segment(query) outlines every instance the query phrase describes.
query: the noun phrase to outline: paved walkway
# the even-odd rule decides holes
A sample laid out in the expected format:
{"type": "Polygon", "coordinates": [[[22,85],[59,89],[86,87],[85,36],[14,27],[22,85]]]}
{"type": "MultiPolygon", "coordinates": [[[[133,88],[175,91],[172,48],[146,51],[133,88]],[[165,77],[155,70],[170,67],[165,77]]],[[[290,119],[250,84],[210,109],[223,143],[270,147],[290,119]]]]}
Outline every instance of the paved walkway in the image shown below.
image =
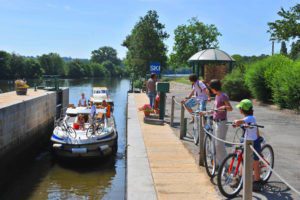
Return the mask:
{"type": "Polygon", "coordinates": [[[129,200],[134,199],[170,199],[174,200],[179,199],[208,199],[220,199],[217,193],[206,174],[198,168],[195,160],[182,143],[173,133],[173,130],[167,125],[161,126],[145,124],[143,121],[144,114],[137,111],[139,107],[145,104],[148,100],[145,94],[130,94],[128,101],[128,138],[127,169],[127,197],[129,200]],[[151,178],[149,173],[151,171],[151,178]],[[133,125],[132,123],[138,123],[133,125]]]}

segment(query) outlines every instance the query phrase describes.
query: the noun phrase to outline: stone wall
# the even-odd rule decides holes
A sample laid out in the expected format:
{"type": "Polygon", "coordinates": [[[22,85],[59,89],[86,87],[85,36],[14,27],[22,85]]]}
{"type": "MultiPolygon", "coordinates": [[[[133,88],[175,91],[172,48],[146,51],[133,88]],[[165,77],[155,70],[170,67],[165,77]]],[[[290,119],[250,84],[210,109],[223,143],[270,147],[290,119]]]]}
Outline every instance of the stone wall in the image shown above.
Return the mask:
{"type": "Polygon", "coordinates": [[[66,108],[65,109],[68,107],[69,103],[69,88],[61,88],[63,92],[62,98],[63,96],[62,104],[62,108],[66,108]]]}
{"type": "MultiPolygon", "coordinates": [[[[17,151],[28,145],[28,139],[33,140],[39,136],[46,134],[44,131],[44,127],[48,127],[49,123],[53,127],[55,114],[56,114],[56,92],[49,92],[44,95],[37,97],[33,99],[23,101],[23,102],[11,105],[0,109],[0,119],[1,123],[0,130],[0,157],[6,154],[10,151],[17,151]]],[[[49,131],[51,134],[51,130],[47,130],[49,131]]]]}
{"type": "Polygon", "coordinates": [[[221,80],[225,77],[228,72],[228,66],[226,65],[210,66],[212,65],[205,65],[204,68],[204,79],[207,83],[211,80],[213,79],[217,79],[221,80]]]}

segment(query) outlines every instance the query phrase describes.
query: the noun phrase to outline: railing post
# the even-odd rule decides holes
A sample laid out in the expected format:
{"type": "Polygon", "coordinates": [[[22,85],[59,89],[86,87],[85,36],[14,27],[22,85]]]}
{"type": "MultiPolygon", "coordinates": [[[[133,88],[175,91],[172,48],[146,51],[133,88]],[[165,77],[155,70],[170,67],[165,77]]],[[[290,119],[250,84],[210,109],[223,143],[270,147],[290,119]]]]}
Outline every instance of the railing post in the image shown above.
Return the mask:
{"type": "Polygon", "coordinates": [[[246,140],[244,146],[244,158],[243,177],[243,200],[252,200],[252,189],[253,185],[252,181],[253,177],[253,153],[250,147],[253,143],[254,142],[250,140],[246,140]]]}
{"type": "Polygon", "coordinates": [[[204,166],[204,139],[205,133],[203,127],[204,118],[205,117],[201,116],[199,118],[199,123],[200,123],[198,127],[199,127],[199,154],[199,164],[200,166],[204,166]]]}
{"type": "Polygon", "coordinates": [[[172,96],[171,107],[171,114],[170,119],[171,117],[170,122],[171,127],[173,127],[174,123],[174,112],[175,100],[175,96],[172,96]]]}
{"type": "Polygon", "coordinates": [[[185,109],[183,105],[183,103],[181,103],[181,108],[180,123],[180,139],[183,139],[185,135],[185,127],[186,125],[184,123],[185,109]]]}

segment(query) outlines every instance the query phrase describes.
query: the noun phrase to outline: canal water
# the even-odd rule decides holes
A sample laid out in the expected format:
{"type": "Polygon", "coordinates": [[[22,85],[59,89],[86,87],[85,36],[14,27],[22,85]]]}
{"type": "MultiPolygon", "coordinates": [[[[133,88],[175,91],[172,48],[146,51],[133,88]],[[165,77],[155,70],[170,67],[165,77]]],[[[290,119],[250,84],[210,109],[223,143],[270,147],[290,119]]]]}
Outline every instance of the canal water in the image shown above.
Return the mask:
{"type": "MultiPolygon", "coordinates": [[[[118,150],[115,156],[97,162],[79,163],[74,163],[58,162],[51,153],[49,144],[45,144],[45,148],[39,151],[35,156],[28,160],[18,164],[18,169],[11,177],[5,188],[0,188],[0,199],[22,199],[36,200],[47,199],[51,200],[62,199],[124,199],[125,195],[125,174],[126,166],[125,159],[126,137],[126,115],[127,93],[130,84],[129,80],[123,79],[84,79],[80,80],[60,80],[60,86],[64,86],[69,87],[69,99],[70,103],[77,104],[81,93],[85,93],[86,97],[90,97],[92,92],[92,87],[106,86],[110,89],[111,97],[115,103],[114,115],[116,122],[118,134],[118,150]]],[[[0,89],[4,92],[13,89],[13,83],[6,81],[0,81],[0,89]]]]}

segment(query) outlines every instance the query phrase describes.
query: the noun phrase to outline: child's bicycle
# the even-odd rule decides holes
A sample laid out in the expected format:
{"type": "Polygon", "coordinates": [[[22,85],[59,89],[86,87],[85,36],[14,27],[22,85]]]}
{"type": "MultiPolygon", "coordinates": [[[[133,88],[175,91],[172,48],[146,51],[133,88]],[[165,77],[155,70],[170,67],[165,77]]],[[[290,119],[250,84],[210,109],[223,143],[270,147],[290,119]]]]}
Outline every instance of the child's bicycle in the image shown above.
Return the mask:
{"type": "MultiPolygon", "coordinates": [[[[243,150],[244,145],[237,145],[233,153],[229,154],[223,161],[219,168],[217,180],[217,184],[220,191],[224,196],[228,198],[232,198],[236,196],[242,188],[243,183],[242,182],[242,172],[243,154],[244,148],[243,150]]],[[[274,154],[273,149],[270,144],[265,144],[264,138],[260,137],[262,145],[261,151],[260,155],[269,166],[273,169],[274,165],[274,154]]],[[[259,164],[260,168],[260,172],[261,182],[263,184],[267,182],[271,176],[272,172],[261,160],[259,164]]],[[[239,128],[243,130],[243,134],[247,128],[252,128],[256,127],[263,128],[265,127],[258,125],[241,125],[239,128]]],[[[233,125],[232,121],[227,123],[228,124],[233,125]]],[[[240,141],[243,142],[243,136],[240,141]]]]}

